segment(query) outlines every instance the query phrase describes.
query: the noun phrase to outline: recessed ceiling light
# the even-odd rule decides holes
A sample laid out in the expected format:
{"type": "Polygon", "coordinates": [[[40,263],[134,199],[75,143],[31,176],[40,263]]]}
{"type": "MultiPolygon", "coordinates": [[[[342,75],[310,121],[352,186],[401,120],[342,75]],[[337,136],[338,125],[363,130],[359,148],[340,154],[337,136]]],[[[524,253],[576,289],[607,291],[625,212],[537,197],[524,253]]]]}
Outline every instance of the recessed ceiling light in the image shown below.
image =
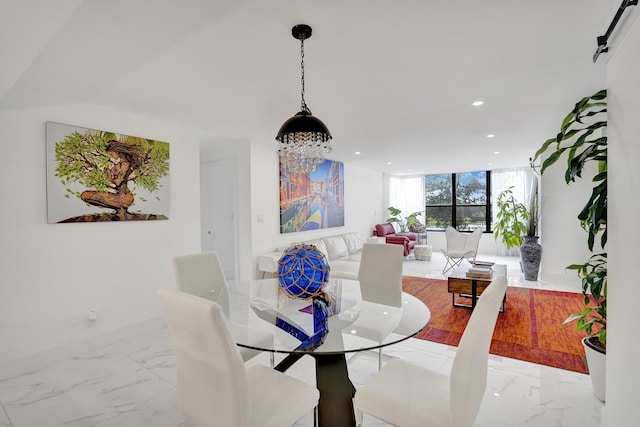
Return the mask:
{"type": "Polygon", "coordinates": [[[480,106],[484,104],[484,102],[479,100],[478,101],[474,101],[472,104],[472,106],[480,106]]]}
{"type": "Polygon", "coordinates": [[[494,155],[495,153],[496,155],[501,153],[498,151],[494,151],[494,155]]]}
{"type": "Polygon", "coordinates": [[[393,163],[391,162],[387,162],[387,165],[391,165],[393,163]]]}
{"type": "Polygon", "coordinates": [[[490,162],[489,161],[488,165],[491,166],[494,164],[490,162]]]}
{"type": "Polygon", "coordinates": [[[490,138],[494,138],[495,136],[495,134],[489,134],[485,137],[490,138]]]}
{"type": "Polygon", "coordinates": [[[356,151],[355,153],[356,155],[360,155],[362,153],[360,151],[356,151]]]}

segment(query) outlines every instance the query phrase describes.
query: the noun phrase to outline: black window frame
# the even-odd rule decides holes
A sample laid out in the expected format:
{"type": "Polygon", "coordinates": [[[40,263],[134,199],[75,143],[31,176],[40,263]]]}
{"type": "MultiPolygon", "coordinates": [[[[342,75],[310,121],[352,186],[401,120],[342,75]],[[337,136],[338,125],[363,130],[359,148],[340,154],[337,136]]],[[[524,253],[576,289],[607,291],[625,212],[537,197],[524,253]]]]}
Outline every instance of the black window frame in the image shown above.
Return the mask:
{"type": "MultiPolygon", "coordinates": [[[[436,208],[451,208],[451,220],[450,225],[454,228],[458,229],[457,218],[457,207],[485,207],[485,228],[482,232],[491,233],[492,231],[492,225],[493,221],[492,214],[491,183],[491,171],[486,169],[486,193],[485,204],[466,205],[458,204],[457,201],[457,175],[470,172],[463,172],[451,173],[452,199],[452,205],[430,205],[425,203],[425,223],[427,223],[426,218],[429,207],[436,208]]],[[[427,231],[445,231],[438,228],[431,228],[427,227],[427,231]]],[[[425,183],[425,194],[426,192],[426,181],[425,183]]],[[[470,171],[473,172],[483,172],[481,171],[470,171]]],[[[432,174],[435,175],[445,175],[443,174],[432,174]]]]}

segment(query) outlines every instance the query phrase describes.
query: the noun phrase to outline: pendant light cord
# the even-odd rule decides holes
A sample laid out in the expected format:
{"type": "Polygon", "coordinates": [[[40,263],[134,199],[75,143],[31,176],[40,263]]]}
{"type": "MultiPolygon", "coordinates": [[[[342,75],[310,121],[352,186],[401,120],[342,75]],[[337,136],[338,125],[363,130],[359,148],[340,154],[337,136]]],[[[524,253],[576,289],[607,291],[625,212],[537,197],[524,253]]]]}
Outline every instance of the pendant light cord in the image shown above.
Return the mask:
{"type": "Polygon", "coordinates": [[[301,111],[306,113],[310,115],[311,113],[307,106],[304,98],[305,94],[305,87],[304,56],[304,39],[301,39],[301,111]]]}

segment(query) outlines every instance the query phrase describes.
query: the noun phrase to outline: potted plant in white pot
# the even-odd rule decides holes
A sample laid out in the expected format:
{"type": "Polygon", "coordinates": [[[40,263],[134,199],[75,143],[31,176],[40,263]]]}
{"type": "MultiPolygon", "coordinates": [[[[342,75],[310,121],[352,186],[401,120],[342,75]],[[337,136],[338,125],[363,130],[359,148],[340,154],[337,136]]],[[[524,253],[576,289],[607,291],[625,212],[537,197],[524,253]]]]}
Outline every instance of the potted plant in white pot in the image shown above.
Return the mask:
{"type": "Polygon", "coordinates": [[[581,99],[566,117],[557,136],[546,141],[536,153],[534,160],[551,148],[550,152],[543,162],[540,172],[542,173],[566,153],[567,157],[567,168],[565,174],[565,182],[569,184],[582,176],[586,163],[594,162],[597,167],[597,173],[591,178],[594,185],[589,199],[578,215],[581,227],[587,232],[587,246],[593,254],[586,262],[568,265],[567,269],[575,270],[581,279],[585,307],[581,312],[573,314],[567,318],[563,324],[575,322],[577,330],[584,330],[589,336],[583,340],[589,370],[596,397],[605,401],[605,369],[607,302],[607,255],[605,249],[607,238],[607,137],[600,132],[607,126],[606,113],[606,90],[602,90],[591,96],[581,99]],[[602,252],[594,254],[594,243],[599,236],[602,252]]]}

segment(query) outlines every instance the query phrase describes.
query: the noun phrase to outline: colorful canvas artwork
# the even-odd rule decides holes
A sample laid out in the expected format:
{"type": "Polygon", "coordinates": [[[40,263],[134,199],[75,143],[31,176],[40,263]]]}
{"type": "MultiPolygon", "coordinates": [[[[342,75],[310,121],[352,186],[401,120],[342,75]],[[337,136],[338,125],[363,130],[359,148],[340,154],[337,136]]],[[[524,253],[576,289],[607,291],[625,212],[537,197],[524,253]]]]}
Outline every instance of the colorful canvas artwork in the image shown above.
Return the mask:
{"type": "Polygon", "coordinates": [[[344,226],[344,163],[328,160],[324,160],[315,171],[307,173],[298,172],[294,173],[290,172],[282,161],[280,161],[280,233],[287,233],[327,228],[344,226]]]}
{"type": "Polygon", "coordinates": [[[47,175],[47,210],[49,223],[154,220],[169,219],[169,144],[165,142],[51,122],[46,122],[47,175]]]}

